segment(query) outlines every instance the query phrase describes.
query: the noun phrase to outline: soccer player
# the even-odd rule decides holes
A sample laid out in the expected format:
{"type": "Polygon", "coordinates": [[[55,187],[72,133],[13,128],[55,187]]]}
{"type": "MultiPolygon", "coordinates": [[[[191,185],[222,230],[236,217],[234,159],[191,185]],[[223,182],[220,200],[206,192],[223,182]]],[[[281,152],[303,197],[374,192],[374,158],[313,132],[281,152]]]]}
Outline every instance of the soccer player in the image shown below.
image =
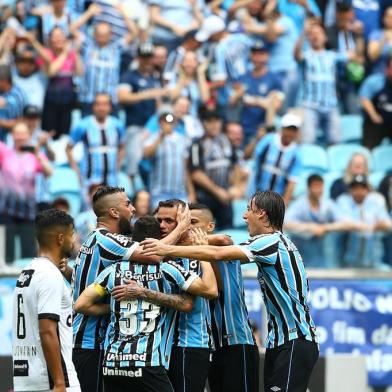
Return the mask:
{"type": "MultiPolygon", "coordinates": [[[[211,360],[211,356],[213,345],[211,331],[211,317],[208,300],[210,297],[204,296],[195,298],[193,310],[188,314],[177,312],[175,322],[175,333],[170,358],[169,377],[175,392],[196,392],[203,391],[208,375],[211,360]]],[[[175,229],[177,224],[175,218],[177,207],[186,203],[180,200],[172,199],[171,200],[161,201],[158,206],[156,216],[160,224],[162,236],[167,236],[175,229]]],[[[188,271],[191,271],[202,276],[202,263],[194,258],[178,258],[174,260],[188,271]]],[[[179,239],[178,243],[185,244],[192,244],[191,239],[188,232],[179,239]]],[[[218,242],[219,238],[215,237],[208,240],[218,242]]]]}
{"type": "Polygon", "coordinates": [[[72,360],[72,303],[71,294],[58,267],[62,259],[70,257],[73,247],[74,226],[72,218],[62,211],[51,209],[40,213],[36,219],[36,235],[39,246],[38,255],[21,273],[18,279],[14,293],[13,342],[13,359],[14,391],[29,391],[80,392],[79,382],[72,360]]]}
{"type": "Polygon", "coordinates": [[[255,262],[259,271],[258,277],[263,294],[268,315],[268,335],[264,371],[264,387],[265,391],[274,390],[280,390],[300,392],[305,392],[313,368],[318,358],[319,352],[316,336],[315,326],[310,314],[307,302],[308,288],[308,283],[303,261],[296,247],[287,236],[282,233],[285,210],[284,201],[280,195],[272,191],[258,192],[253,195],[244,216],[251,239],[238,246],[175,246],[163,244],[156,240],[150,239],[143,242],[144,248],[143,253],[147,255],[158,255],[173,257],[189,257],[211,261],[232,260],[238,259],[243,263],[255,262]]]}
{"type": "MultiPolygon", "coordinates": [[[[97,217],[97,228],[88,237],[80,248],[72,278],[73,296],[74,303],[86,287],[93,283],[98,275],[106,267],[117,262],[127,260],[136,260],[140,263],[146,262],[150,263],[159,262],[160,258],[146,258],[140,255],[138,244],[127,237],[131,232],[131,221],[134,211],[133,207],[123,188],[109,187],[100,187],[93,197],[93,209],[97,217]]],[[[101,391],[102,385],[102,344],[107,322],[106,317],[102,315],[88,315],[76,314],[73,321],[74,341],[73,359],[83,391],[87,392],[92,391],[101,391]]],[[[176,231],[172,234],[172,238],[178,239],[184,229],[189,226],[180,224],[176,231]]],[[[177,213],[175,219],[178,219],[177,213]]]]}
{"type": "MultiPolygon", "coordinates": [[[[219,295],[217,299],[210,301],[212,324],[212,332],[215,348],[208,377],[209,385],[212,392],[255,392],[259,391],[259,351],[254,341],[244,296],[244,288],[241,270],[241,264],[239,260],[233,260],[226,262],[221,261],[212,264],[218,283],[219,295]]],[[[208,234],[212,234],[215,226],[214,219],[210,210],[204,204],[189,204],[191,215],[191,228],[199,228],[208,234]]]]}
{"type": "MultiPolygon", "coordinates": [[[[160,307],[160,300],[148,302],[143,298],[117,301],[112,294],[110,300],[111,320],[106,336],[103,369],[105,389],[112,392],[129,390],[171,392],[173,390],[164,368],[165,364],[162,341],[170,332],[164,329],[167,310],[160,307]]],[[[169,293],[176,289],[180,289],[195,295],[206,294],[212,292],[217,296],[217,288],[212,286],[215,278],[212,270],[202,270],[205,274],[203,280],[194,273],[186,270],[176,263],[168,262],[148,266],[125,261],[106,268],[97,278],[94,284],[90,286],[84,291],[75,304],[75,310],[87,313],[97,313],[96,303],[100,298],[114,293],[115,286],[120,285],[127,279],[133,279],[148,292],[157,291],[169,293]]],[[[151,217],[143,217],[135,225],[135,236],[139,236],[144,227],[145,233],[150,226],[150,236],[152,224],[156,223],[153,236],[160,236],[159,225],[156,219],[151,217]]]]}

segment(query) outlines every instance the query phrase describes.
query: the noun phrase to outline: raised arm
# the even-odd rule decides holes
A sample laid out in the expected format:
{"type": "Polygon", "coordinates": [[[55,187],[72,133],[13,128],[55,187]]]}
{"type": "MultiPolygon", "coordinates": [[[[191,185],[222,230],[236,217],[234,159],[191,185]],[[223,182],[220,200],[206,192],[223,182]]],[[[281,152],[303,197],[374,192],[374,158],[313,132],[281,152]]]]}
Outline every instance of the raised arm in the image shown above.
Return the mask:
{"type": "Polygon", "coordinates": [[[101,8],[98,4],[92,3],[86,11],[76,20],[70,25],[70,31],[73,35],[74,34],[85,24],[92,18],[97,15],[101,12],[101,8]]]}

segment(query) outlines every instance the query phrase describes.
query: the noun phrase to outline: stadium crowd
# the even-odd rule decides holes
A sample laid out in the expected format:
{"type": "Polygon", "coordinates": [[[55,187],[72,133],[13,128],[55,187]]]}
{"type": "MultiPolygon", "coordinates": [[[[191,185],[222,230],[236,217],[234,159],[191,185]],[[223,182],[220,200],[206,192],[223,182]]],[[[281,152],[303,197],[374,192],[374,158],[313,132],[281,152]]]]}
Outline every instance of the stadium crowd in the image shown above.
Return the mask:
{"type": "Polygon", "coordinates": [[[134,220],[151,213],[161,200],[176,199],[206,204],[211,210],[218,230],[241,229],[240,219],[247,196],[258,190],[274,190],[283,196],[287,209],[285,228],[294,239],[308,267],[362,267],[388,269],[392,267],[392,145],[392,2],[385,0],[330,1],[314,0],[120,0],[116,1],[50,0],[9,0],[2,5],[0,47],[0,223],[6,227],[6,263],[33,256],[37,250],[31,238],[36,213],[53,205],[73,214],[81,244],[97,223],[90,201],[99,185],[124,186],[136,209],[134,220]]]}

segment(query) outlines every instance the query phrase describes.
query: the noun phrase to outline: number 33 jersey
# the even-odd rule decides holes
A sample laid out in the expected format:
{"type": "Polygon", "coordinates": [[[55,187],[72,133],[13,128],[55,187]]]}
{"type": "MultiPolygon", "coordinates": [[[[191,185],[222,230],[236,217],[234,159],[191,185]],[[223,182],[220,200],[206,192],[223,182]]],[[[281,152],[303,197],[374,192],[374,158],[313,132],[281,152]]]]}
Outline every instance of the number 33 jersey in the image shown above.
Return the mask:
{"type": "Polygon", "coordinates": [[[17,281],[13,299],[13,363],[14,391],[21,391],[50,390],[54,385],[50,376],[43,352],[39,331],[39,319],[49,319],[57,321],[57,331],[61,347],[61,361],[66,387],[72,387],[72,391],[77,391],[79,384],[74,366],[72,362],[72,303],[70,290],[67,286],[59,269],[48,258],[35,258],[21,273],[17,281]]]}

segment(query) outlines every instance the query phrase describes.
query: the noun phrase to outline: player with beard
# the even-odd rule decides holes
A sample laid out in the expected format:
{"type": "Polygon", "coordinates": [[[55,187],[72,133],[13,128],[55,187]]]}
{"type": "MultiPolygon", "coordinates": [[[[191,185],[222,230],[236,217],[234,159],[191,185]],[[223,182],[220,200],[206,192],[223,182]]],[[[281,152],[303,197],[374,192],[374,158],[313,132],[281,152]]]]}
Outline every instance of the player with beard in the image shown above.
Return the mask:
{"type": "Polygon", "coordinates": [[[61,274],[59,267],[62,259],[70,257],[73,249],[74,235],[74,226],[72,217],[62,211],[51,209],[40,213],[36,219],[36,234],[39,246],[38,255],[21,273],[18,279],[14,293],[13,344],[13,363],[14,391],[71,392],[80,392],[79,383],[72,359],[72,300],[70,291],[61,274]]]}
{"type": "MultiPolygon", "coordinates": [[[[72,276],[73,300],[76,301],[85,288],[92,284],[105,267],[120,261],[136,261],[140,263],[154,264],[160,262],[160,257],[146,257],[141,255],[141,250],[137,242],[133,241],[127,236],[131,234],[131,219],[135,210],[123,188],[103,186],[99,188],[93,197],[93,210],[97,217],[97,227],[88,237],[81,247],[76,261],[72,276]]],[[[99,316],[76,314],[73,321],[74,340],[73,345],[73,359],[83,392],[98,392],[102,390],[102,365],[103,351],[102,346],[108,319],[106,313],[99,316]]],[[[175,243],[184,231],[188,228],[189,212],[181,209],[176,216],[180,223],[171,236],[166,239],[167,243],[175,243]]]]}

